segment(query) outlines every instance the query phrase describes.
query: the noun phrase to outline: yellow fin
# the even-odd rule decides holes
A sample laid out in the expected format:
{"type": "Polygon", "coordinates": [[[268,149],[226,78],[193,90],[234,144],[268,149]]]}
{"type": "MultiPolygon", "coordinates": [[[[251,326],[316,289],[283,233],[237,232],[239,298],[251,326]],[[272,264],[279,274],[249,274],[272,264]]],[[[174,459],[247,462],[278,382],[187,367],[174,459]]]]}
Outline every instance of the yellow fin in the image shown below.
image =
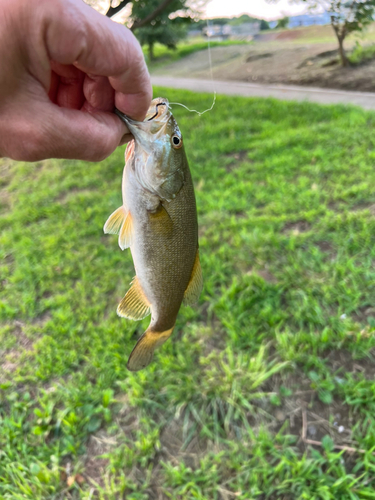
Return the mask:
{"type": "Polygon", "coordinates": [[[151,362],[155,349],[164,343],[171,335],[173,331],[174,325],[172,328],[163,332],[152,332],[149,327],[145,333],[141,336],[136,345],[131,353],[127,364],[127,368],[131,371],[137,371],[147,366],[151,362]]]}
{"type": "Polygon", "coordinates": [[[131,246],[132,242],[133,234],[133,227],[132,218],[130,212],[128,212],[126,218],[123,223],[120,230],[118,242],[121,249],[123,250],[131,246]]]}
{"type": "Polygon", "coordinates": [[[172,236],[173,230],[173,222],[168,212],[164,206],[160,204],[155,212],[150,212],[150,220],[153,226],[154,230],[157,234],[162,234],[168,237],[172,236]]]}
{"type": "Polygon", "coordinates": [[[183,301],[184,305],[191,305],[195,304],[198,300],[202,290],[203,286],[203,278],[202,271],[199,258],[199,251],[197,248],[196,256],[192,272],[189,283],[185,291],[183,301]]]}
{"type": "Polygon", "coordinates": [[[105,224],[103,229],[105,234],[118,234],[123,223],[126,217],[127,213],[123,206],[121,206],[115,211],[110,215],[105,224]]]}
{"type": "Polygon", "coordinates": [[[138,320],[142,319],[147,316],[150,312],[150,304],[144,293],[142,288],[136,275],[133,280],[130,288],[120,303],[117,309],[117,314],[121,317],[123,317],[134,320],[138,320]]]}

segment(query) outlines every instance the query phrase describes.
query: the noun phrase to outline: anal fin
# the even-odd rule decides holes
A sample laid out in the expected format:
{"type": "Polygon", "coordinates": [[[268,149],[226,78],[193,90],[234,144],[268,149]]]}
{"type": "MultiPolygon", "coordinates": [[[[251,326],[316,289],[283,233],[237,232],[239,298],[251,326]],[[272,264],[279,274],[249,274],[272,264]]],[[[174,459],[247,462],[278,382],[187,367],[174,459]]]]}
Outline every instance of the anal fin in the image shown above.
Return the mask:
{"type": "Polygon", "coordinates": [[[184,305],[191,305],[195,304],[198,300],[202,290],[203,286],[203,278],[202,271],[199,258],[199,250],[197,249],[195,260],[189,283],[185,291],[183,301],[184,305]]]}
{"type": "Polygon", "coordinates": [[[136,345],[131,353],[126,367],[131,371],[137,371],[147,366],[152,360],[155,349],[163,344],[172,334],[174,326],[172,328],[163,332],[155,332],[148,328],[145,333],[141,336],[136,345]]]}
{"type": "Polygon", "coordinates": [[[134,320],[138,320],[142,319],[147,316],[150,312],[150,305],[151,305],[146,297],[137,277],[136,275],[133,280],[130,288],[120,303],[117,309],[117,314],[121,317],[123,317],[134,320]]]}

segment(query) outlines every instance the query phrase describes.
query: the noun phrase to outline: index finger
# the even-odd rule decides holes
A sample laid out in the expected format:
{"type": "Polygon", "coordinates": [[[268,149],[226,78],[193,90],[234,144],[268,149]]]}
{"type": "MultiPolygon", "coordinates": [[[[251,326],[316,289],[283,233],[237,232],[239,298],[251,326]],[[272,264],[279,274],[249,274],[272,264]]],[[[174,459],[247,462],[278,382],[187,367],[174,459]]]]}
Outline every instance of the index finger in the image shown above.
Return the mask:
{"type": "Polygon", "coordinates": [[[63,64],[73,64],[86,73],[96,75],[108,77],[111,84],[115,91],[115,105],[122,112],[138,120],[143,120],[148,109],[152,96],[152,90],[150,78],[141,48],[133,33],[125,27],[100,14],[80,0],[56,0],[54,7],[54,12],[50,12],[46,26],[46,34],[45,38],[48,52],[51,59],[63,64]]]}

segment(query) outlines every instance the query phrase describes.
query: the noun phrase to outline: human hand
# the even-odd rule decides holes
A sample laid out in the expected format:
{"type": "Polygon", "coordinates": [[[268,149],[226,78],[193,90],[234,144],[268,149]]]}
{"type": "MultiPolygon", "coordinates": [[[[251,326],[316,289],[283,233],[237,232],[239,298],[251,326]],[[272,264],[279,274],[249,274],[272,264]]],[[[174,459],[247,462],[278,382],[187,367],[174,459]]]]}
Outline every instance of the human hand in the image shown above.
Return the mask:
{"type": "Polygon", "coordinates": [[[129,137],[127,127],[113,112],[115,107],[133,119],[144,120],[152,95],[150,79],[140,46],[130,30],[110,20],[79,0],[39,0],[33,3],[22,0],[0,0],[0,155],[17,160],[36,161],[51,157],[99,161],[111,154],[120,143],[128,142],[129,137]]]}

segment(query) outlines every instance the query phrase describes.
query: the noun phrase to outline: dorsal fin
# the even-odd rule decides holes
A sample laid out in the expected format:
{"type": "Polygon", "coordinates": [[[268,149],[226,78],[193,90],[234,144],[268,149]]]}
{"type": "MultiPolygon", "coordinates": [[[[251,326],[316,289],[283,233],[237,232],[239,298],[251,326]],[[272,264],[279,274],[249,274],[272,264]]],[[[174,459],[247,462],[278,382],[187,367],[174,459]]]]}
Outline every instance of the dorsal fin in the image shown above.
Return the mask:
{"type": "Polygon", "coordinates": [[[138,320],[142,319],[147,316],[150,312],[150,304],[140,284],[137,276],[135,276],[128,291],[120,303],[117,309],[117,314],[121,317],[123,317],[134,320],[138,320]]]}
{"type": "Polygon", "coordinates": [[[123,250],[131,246],[133,237],[133,223],[132,218],[130,212],[128,212],[126,218],[123,223],[120,230],[118,242],[121,249],[123,250]]]}
{"type": "Polygon", "coordinates": [[[195,260],[194,264],[189,283],[185,291],[183,301],[184,305],[191,305],[195,304],[198,300],[202,290],[203,286],[203,278],[202,271],[199,258],[199,250],[197,249],[195,260]]]}
{"type": "Polygon", "coordinates": [[[103,229],[105,234],[118,234],[123,223],[127,215],[127,213],[124,207],[125,206],[121,206],[110,215],[105,224],[103,229]]]}

